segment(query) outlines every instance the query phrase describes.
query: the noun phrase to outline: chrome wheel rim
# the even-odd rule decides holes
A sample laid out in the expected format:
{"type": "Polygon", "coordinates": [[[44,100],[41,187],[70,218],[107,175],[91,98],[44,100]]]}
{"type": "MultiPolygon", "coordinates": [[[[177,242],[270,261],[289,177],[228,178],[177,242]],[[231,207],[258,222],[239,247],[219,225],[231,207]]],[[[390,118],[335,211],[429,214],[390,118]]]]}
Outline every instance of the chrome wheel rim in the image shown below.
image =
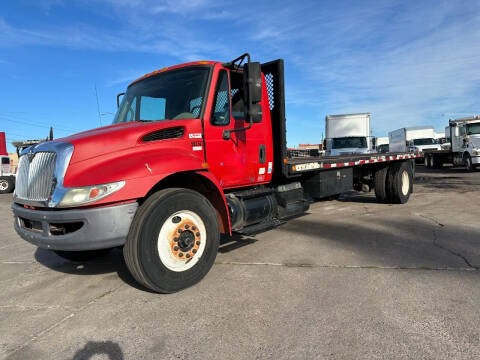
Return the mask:
{"type": "Polygon", "coordinates": [[[201,217],[194,212],[189,210],[182,210],[173,214],[165,221],[160,230],[157,243],[158,252],[161,262],[170,270],[177,272],[183,272],[193,267],[200,259],[205,249],[207,239],[205,226],[201,217]]]}
{"type": "Polygon", "coordinates": [[[0,190],[3,191],[7,190],[8,188],[8,182],[5,180],[0,180],[0,190]]]}

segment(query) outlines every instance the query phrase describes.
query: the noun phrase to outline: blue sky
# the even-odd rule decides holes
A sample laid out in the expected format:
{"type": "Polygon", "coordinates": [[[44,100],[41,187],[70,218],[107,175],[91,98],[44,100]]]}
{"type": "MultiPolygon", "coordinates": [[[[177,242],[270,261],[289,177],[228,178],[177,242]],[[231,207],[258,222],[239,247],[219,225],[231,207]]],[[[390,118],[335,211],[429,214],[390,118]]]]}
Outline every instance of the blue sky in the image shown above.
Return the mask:
{"type": "Polygon", "coordinates": [[[255,60],[263,62],[284,57],[286,65],[287,138],[289,147],[305,142],[319,143],[324,129],[325,114],[360,112],[371,112],[373,132],[378,136],[384,136],[388,131],[404,126],[430,124],[441,130],[450,118],[480,113],[480,1],[422,1],[281,1],[133,0],[91,0],[87,1],[39,0],[9,0],[1,2],[0,16],[0,130],[6,131],[8,140],[47,137],[49,125],[54,125],[56,137],[110,123],[116,108],[116,94],[124,89],[130,81],[152,70],[179,63],[195,60],[229,60],[248,50],[255,60]],[[95,94],[96,83],[102,116],[99,120],[95,94]]]}

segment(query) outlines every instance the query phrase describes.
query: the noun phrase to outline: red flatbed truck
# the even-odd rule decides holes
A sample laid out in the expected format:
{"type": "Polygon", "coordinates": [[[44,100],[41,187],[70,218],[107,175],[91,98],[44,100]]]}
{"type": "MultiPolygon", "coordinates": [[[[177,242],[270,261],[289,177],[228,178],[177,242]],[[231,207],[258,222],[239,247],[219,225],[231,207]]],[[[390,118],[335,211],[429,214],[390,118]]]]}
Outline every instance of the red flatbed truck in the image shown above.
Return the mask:
{"type": "Polygon", "coordinates": [[[262,64],[250,61],[250,56],[245,54],[229,63],[202,61],[174,66],[150,73],[130,84],[121,102],[113,124],[28,148],[21,154],[13,203],[14,227],[21,237],[39,247],[52,250],[69,259],[84,258],[97,255],[113,247],[122,246],[127,267],[139,283],[157,292],[168,293],[181,290],[200,281],[214,264],[221,234],[230,235],[234,232],[251,234],[274,227],[308,210],[310,201],[339,194],[353,189],[374,190],[378,200],[387,203],[406,203],[412,191],[415,154],[370,154],[335,157],[287,158],[283,59],[262,64]]]}

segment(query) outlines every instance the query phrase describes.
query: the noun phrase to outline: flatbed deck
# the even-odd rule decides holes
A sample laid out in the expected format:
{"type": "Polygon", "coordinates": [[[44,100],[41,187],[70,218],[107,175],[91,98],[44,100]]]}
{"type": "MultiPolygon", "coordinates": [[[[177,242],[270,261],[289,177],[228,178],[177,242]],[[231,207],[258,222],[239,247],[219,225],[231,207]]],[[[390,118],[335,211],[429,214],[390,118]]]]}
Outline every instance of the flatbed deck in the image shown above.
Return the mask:
{"type": "Polygon", "coordinates": [[[358,166],[368,164],[400,160],[420,158],[423,154],[419,153],[374,153],[372,154],[357,154],[337,156],[322,156],[316,157],[286,158],[285,163],[288,169],[288,175],[295,175],[306,172],[334,168],[358,166]]]}

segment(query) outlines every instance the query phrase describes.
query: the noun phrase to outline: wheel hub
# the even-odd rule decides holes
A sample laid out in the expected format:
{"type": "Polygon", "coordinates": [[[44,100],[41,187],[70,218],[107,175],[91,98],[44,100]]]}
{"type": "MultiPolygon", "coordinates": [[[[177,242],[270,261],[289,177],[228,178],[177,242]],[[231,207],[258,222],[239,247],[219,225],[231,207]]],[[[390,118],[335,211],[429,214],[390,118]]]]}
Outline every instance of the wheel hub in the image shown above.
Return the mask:
{"type": "Polygon", "coordinates": [[[195,242],[195,236],[192,231],[188,230],[184,230],[180,235],[178,238],[178,245],[181,251],[186,252],[190,251],[193,247],[195,242]]]}
{"type": "Polygon", "coordinates": [[[8,184],[7,181],[3,180],[1,181],[0,182],[0,190],[6,190],[8,188],[8,184]]]}

